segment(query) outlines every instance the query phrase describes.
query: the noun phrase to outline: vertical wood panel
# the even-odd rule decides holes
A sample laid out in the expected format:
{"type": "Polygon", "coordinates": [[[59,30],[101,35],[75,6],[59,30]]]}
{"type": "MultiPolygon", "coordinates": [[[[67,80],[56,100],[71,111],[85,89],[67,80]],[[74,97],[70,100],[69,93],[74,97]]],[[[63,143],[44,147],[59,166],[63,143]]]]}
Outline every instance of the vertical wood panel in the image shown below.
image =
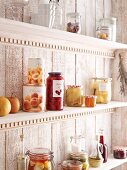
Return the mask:
{"type": "Polygon", "coordinates": [[[5,170],[6,164],[6,158],[5,145],[6,147],[5,142],[5,132],[3,131],[1,132],[0,133],[0,148],[1,146],[0,153],[0,170],[5,170]]]}
{"type": "Polygon", "coordinates": [[[17,156],[21,151],[21,143],[20,141],[21,129],[17,129],[15,130],[7,131],[6,134],[6,170],[11,170],[9,169],[16,170],[17,170],[17,164],[16,160],[17,156]]]}

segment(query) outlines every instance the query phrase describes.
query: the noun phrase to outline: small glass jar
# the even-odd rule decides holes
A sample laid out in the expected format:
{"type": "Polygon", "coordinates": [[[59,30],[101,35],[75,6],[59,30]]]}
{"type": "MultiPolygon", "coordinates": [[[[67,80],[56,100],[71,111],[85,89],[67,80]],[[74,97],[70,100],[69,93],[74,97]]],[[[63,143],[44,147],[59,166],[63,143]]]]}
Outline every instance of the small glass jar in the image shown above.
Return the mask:
{"type": "Polygon", "coordinates": [[[93,78],[92,81],[91,87],[93,95],[96,95],[97,97],[97,103],[107,104],[108,103],[111,101],[111,83],[112,79],[110,78],[93,78]]]}
{"type": "Polygon", "coordinates": [[[127,148],[125,147],[119,146],[115,146],[113,150],[113,154],[114,158],[119,159],[125,159],[127,156],[127,148]]]}
{"type": "Polygon", "coordinates": [[[40,169],[53,170],[54,168],[54,164],[53,159],[54,155],[53,157],[53,151],[52,153],[49,149],[43,148],[35,148],[33,149],[29,151],[28,150],[29,162],[28,170],[33,170],[37,169],[40,170],[38,169],[42,170],[40,169]]]}
{"type": "Polygon", "coordinates": [[[82,170],[82,162],[73,160],[66,160],[62,162],[61,166],[62,170],[82,170]]]}
{"type": "Polygon", "coordinates": [[[111,42],[112,38],[112,29],[110,27],[106,26],[103,26],[97,29],[97,38],[108,40],[110,40],[111,42]]]}
{"type": "Polygon", "coordinates": [[[74,107],[81,107],[84,103],[84,99],[82,86],[72,85],[68,85],[66,91],[66,102],[67,106],[74,107]]]}
{"type": "Polygon", "coordinates": [[[71,141],[70,140],[71,144],[71,148],[72,152],[80,152],[85,151],[85,136],[79,135],[74,135],[76,136],[72,136],[70,137],[71,141]]]}
{"type": "Polygon", "coordinates": [[[68,13],[67,16],[66,30],[69,32],[76,33],[81,33],[81,15],[80,17],[79,13],[68,13]]]}
{"type": "Polygon", "coordinates": [[[83,170],[88,170],[89,169],[88,158],[88,154],[83,152],[79,152],[75,153],[70,153],[69,158],[70,156],[70,160],[81,161],[83,166],[82,169],[83,170]]]}
{"type": "Polygon", "coordinates": [[[64,80],[62,76],[61,72],[51,72],[47,74],[49,74],[49,75],[46,81],[46,109],[49,110],[55,110],[60,111],[58,110],[63,110],[63,105],[64,89],[64,80]]]}
{"type": "Polygon", "coordinates": [[[91,95],[87,96],[85,96],[85,106],[88,107],[95,107],[96,105],[96,100],[97,96],[91,95]]]}

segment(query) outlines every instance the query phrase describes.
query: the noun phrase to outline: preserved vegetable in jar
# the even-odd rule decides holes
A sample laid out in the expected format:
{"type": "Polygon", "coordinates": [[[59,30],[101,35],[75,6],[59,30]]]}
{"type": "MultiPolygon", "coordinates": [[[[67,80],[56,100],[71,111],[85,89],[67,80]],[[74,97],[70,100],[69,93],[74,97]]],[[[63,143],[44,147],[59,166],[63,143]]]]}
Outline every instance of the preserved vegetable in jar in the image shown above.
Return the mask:
{"type": "Polygon", "coordinates": [[[83,91],[81,86],[73,85],[69,85],[68,87],[67,85],[66,94],[66,102],[67,106],[74,107],[78,106],[79,107],[83,105],[84,104],[84,100],[83,91]]]}
{"type": "Polygon", "coordinates": [[[41,148],[35,148],[31,150],[27,153],[29,157],[29,161],[28,170],[53,170],[54,168],[53,155],[53,151],[52,153],[49,149],[41,148]]]}
{"type": "Polygon", "coordinates": [[[96,95],[97,97],[97,103],[101,103],[106,104],[111,101],[111,83],[112,79],[110,78],[93,78],[92,81],[91,87],[93,95],[96,95]]]}
{"type": "Polygon", "coordinates": [[[46,109],[49,110],[63,110],[63,103],[64,87],[64,80],[60,72],[51,72],[50,71],[49,76],[46,81],[46,109]]]}
{"type": "Polygon", "coordinates": [[[88,107],[95,107],[96,105],[96,100],[97,96],[91,95],[89,96],[85,96],[85,106],[88,107]]]}

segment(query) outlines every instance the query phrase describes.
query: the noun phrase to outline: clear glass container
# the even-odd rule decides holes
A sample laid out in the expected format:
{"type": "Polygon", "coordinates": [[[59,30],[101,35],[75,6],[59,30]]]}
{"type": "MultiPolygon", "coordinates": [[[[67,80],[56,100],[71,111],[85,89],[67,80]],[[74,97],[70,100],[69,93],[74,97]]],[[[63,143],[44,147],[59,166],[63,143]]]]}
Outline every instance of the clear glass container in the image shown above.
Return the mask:
{"type": "Polygon", "coordinates": [[[74,135],[76,136],[72,136],[70,137],[71,141],[70,140],[71,144],[71,148],[72,152],[80,152],[85,151],[85,136],[81,135],[74,135]]]}
{"type": "Polygon", "coordinates": [[[82,86],[72,85],[68,85],[66,88],[66,102],[67,106],[74,107],[81,107],[84,103],[84,99],[82,86]]]}
{"type": "Polygon", "coordinates": [[[82,162],[73,160],[66,160],[62,162],[61,166],[61,170],[82,170],[82,162]]]}
{"type": "Polygon", "coordinates": [[[97,38],[108,40],[110,40],[111,42],[112,38],[112,29],[110,27],[106,26],[103,26],[97,29],[97,38]]]}
{"type": "Polygon", "coordinates": [[[90,96],[85,96],[85,107],[95,107],[96,106],[96,102],[97,96],[93,95],[88,95],[90,96]]]}
{"type": "Polygon", "coordinates": [[[35,148],[33,149],[28,151],[29,161],[29,163],[28,170],[39,170],[43,169],[50,170],[54,170],[54,164],[53,159],[54,155],[53,157],[53,151],[52,153],[49,149],[43,148],[35,148]]]}
{"type": "Polygon", "coordinates": [[[107,104],[108,103],[111,101],[111,83],[112,79],[110,78],[93,78],[92,80],[91,87],[93,95],[96,95],[97,97],[97,103],[107,104]]]}
{"type": "Polygon", "coordinates": [[[62,30],[63,28],[63,11],[61,6],[59,0],[50,0],[50,19],[49,28],[59,29],[62,30]]]}
{"type": "Polygon", "coordinates": [[[68,13],[67,15],[66,30],[66,31],[74,33],[81,33],[81,15],[80,17],[79,13],[68,13]]]}
{"type": "Polygon", "coordinates": [[[116,41],[116,23],[117,19],[115,18],[102,18],[101,20],[100,18],[99,25],[99,26],[97,30],[97,38],[105,39],[113,41],[116,41]]]}

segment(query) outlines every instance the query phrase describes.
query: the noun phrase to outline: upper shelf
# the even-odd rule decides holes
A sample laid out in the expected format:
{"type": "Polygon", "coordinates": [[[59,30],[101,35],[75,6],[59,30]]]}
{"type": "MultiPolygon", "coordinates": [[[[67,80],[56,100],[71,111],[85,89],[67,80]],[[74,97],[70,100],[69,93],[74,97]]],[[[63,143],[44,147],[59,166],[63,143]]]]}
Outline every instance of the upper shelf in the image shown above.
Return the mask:
{"type": "Polygon", "coordinates": [[[123,107],[127,107],[127,102],[119,102],[113,101],[108,104],[97,104],[96,107],[91,108],[83,107],[64,107],[64,110],[62,111],[49,111],[36,113],[20,112],[16,114],[9,114],[8,116],[4,117],[0,117],[0,129],[3,130],[1,129],[5,130],[9,128],[16,128],[24,126],[40,124],[44,123],[48,123],[58,121],[63,121],[69,119],[74,119],[83,117],[86,115],[93,115],[97,113],[111,113],[115,111],[115,108],[123,107]]]}
{"type": "Polygon", "coordinates": [[[82,35],[67,32],[53,29],[48,29],[50,28],[29,24],[20,22],[6,19],[0,18],[0,42],[2,43],[11,45],[11,44],[15,45],[28,46],[38,47],[48,49],[61,51],[77,53],[83,53],[92,55],[96,56],[100,56],[112,58],[114,57],[114,53],[113,53],[115,49],[123,48],[127,48],[127,45],[109,41],[99,39],[82,35]]]}

